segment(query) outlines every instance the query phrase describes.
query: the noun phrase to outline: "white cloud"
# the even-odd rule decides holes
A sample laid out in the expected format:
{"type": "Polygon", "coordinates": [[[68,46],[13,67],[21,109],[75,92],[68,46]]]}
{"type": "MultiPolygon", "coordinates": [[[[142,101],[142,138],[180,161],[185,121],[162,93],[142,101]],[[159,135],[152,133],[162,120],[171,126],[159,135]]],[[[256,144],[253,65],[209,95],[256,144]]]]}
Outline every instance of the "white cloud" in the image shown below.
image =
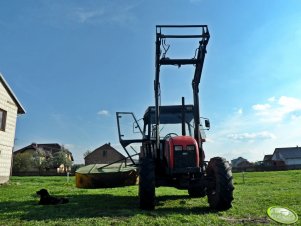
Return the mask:
{"type": "Polygon", "coordinates": [[[88,21],[90,21],[98,17],[100,17],[104,14],[104,10],[103,9],[91,10],[90,10],[79,9],[75,11],[75,14],[78,19],[78,20],[80,23],[84,23],[88,21]]]}
{"type": "Polygon", "coordinates": [[[239,108],[236,113],[239,115],[242,115],[243,113],[243,109],[241,108],[239,108]]]}
{"type": "Polygon", "coordinates": [[[95,5],[83,8],[73,8],[70,14],[71,18],[75,21],[79,23],[102,24],[112,23],[117,24],[122,26],[124,25],[128,26],[130,22],[136,21],[137,18],[133,12],[143,1],[134,1],[131,3],[128,2],[126,3],[121,2],[117,4],[113,1],[112,1],[107,4],[98,3],[95,5]]]}
{"type": "Polygon", "coordinates": [[[257,105],[253,105],[252,108],[256,111],[265,111],[271,108],[271,105],[267,104],[255,104],[257,105]]]}
{"type": "Polygon", "coordinates": [[[292,114],[291,116],[291,120],[294,121],[300,120],[301,119],[301,115],[292,114]]]}
{"type": "Polygon", "coordinates": [[[100,110],[97,114],[101,116],[109,116],[109,111],[107,110],[100,110]]]}
{"type": "Polygon", "coordinates": [[[232,113],[225,117],[223,121],[218,124],[212,123],[214,126],[211,130],[207,132],[207,140],[212,141],[204,143],[204,147],[207,161],[208,160],[213,157],[218,156],[224,157],[228,160],[230,160],[241,156],[251,161],[255,161],[262,160],[265,154],[272,154],[275,148],[284,147],[288,147],[300,145],[301,123],[301,99],[293,97],[283,96],[280,97],[268,98],[266,102],[254,105],[249,108],[244,108],[243,114],[239,114],[240,109],[236,108],[232,113]]]}
{"type": "Polygon", "coordinates": [[[281,105],[285,111],[289,113],[289,112],[300,111],[301,109],[301,99],[299,99],[291,97],[281,96],[279,100],[279,105],[281,105]]]}
{"type": "Polygon", "coordinates": [[[277,137],[274,134],[266,131],[261,131],[263,132],[251,133],[242,133],[230,134],[226,137],[233,140],[246,141],[264,140],[269,139],[274,139],[277,137]]]}
{"type": "Polygon", "coordinates": [[[271,102],[275,102],[276,98],[274,96],[267,99],[269,100],[267,101],[271,102]]]}
{"type": "Polygon", "coordinates": [[[281,96],[277,102],[275,97],[269,98],[268,100],[271,104],[265,103],[267,104],[256,104],[252,106],[253,110],[255,111],[255,115],[260,117],[260,120],[264,122],[281,122],[284,118],[290,114],[295,113],[301,111],[301,99],[298,99],[293,97],[281,96]]]}
{"type": "Polygon", "coordinates": [[[64,144],[64,147],[70,150],[70,149],[74,149],[75,147],[75,145],[73,144],[64,144]]]}

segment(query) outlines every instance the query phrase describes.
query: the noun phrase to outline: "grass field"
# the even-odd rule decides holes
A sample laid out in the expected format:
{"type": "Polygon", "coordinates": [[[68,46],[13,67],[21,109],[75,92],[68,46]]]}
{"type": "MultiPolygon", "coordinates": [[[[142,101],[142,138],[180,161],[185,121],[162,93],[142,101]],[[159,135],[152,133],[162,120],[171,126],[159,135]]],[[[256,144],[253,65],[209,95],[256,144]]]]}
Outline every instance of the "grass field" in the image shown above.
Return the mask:
{"type": "MultiPolygon", "coordinates": [[[[138,186],[107,189],[79,189],[75,187],[75,178],[71,177],[68,183],[66,177],[12,177],[10,183],[0,186],[0,225],[87,225],[202,225],[278,225],[267,217],[266,212],[267,208],[274,205],[288,207],[301,216],[301,170],[295,171],[244,173],[244,182],[242,173],[234,173],[234,186],[235,184],[233,207],[229,211],[217,212],[211,211],[208,207],[207,198],[189,198],[186,191],[169,188],[156,188],[157,202],[156,211],[143,211],[138,208],[138,186]],[[38,200],[34,192],[42,188],[47,188],[52,195],[68,197],[70,201],[68,204],[53,206],[37,206],[38,200]]],[[[295,225],[301,225],[300,219],[295,225]]]]}

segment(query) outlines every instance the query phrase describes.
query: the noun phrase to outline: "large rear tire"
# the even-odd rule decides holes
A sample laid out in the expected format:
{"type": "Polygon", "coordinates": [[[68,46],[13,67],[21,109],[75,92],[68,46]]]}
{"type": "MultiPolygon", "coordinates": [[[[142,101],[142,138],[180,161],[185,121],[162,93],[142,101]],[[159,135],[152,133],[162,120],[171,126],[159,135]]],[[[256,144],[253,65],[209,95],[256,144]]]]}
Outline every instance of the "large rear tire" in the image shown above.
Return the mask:
{"type": "Polygon", "coordinates": [[[140,159],[139,184],[139,194],[140,208],[144,210],[153,210],[155,207],[155,167],[154,160],[148,157],[140,159]]]}
{"type": "Polygon", "coordinates": [[[208,180],[209,180],[209,184],[207,188],[207,192],[208,202],[211,208],[218,210],[226,210],[232,207],[233,193],[234,188],[233,184],[233,180],[231,168],[228,162],[224,158],[217,157],[210,159],[206,171],[208,180]]]}

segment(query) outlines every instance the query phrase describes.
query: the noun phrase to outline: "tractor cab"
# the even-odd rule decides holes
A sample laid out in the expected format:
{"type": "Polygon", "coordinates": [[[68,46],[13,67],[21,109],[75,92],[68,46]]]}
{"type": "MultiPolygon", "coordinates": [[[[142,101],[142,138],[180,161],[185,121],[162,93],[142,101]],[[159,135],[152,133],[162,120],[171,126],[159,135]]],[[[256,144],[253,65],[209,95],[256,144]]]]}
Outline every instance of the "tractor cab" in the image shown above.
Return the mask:
{"type": "MultiPolygon", "coordinates": [[[[184,135],[193,136],[194,126],[193,105],[187,105],[183,107],[180,105],[176,105],[172,106],[160,106],[159,110],[160,114],[159,120],[160,122],[159,126],[160,138],[161,141],[171,136],[175,136],[184,135]],[[184,123],[184,128],[183,127],[184,123]]],[[[144,122],[144,126],[143,131],[146,139],[156,139],[156,131],[155,110],[155,106],[149,106],[146,111],[143,118],[144,122]]]]}
{"type": "MultiPolygon", "coordinates": [[[[186,106],[178,105],[174,105],[172,106],[160,106],[159,110],[160,112],[159,121],[160,119],[159,127],[160,141],[165,140],[170,137],[177,136],[189,136],[193,137],[194,135],[195,126],[194,113],[194,109],[193,105],[184,105],[186,106]]],[[[155,106],[149,106],[146,111],[143,118],[144,123],[143,132],[144,139],[150,139],[152,140],[156,138],[155,106]]],[[[206,142],[206,135],[204,131],[210,129],[210,123],[209,119],[201,117],[203,123],[201,122],[199,127],[201,142],[206,142]]]]}
{"type": "MultiPolygon", "coordinates": [[[[200,163],[200,156],[202,156],[201,161],[204,161],[204,154],[202,150],[201,151],[198,144],[193,136],[195,126],[193,110],[194,111],[193,105],[175,105],[171,106],[160,106],[159,110],[160,112],[159,124],[160,144],[160,148],[157,148],[154,156],[158,162],[157,167],[158,172],[168,175],[173,175],[186,172],[199,171],[200,163]]],[[[155,108],[152,106],[147,108],[143,118],[144,122],[143,132],[144,140],[156,140],[156,134],[155,108]]],[[[201,142],[205,142],[205,133],[202,124],[200,125],[201,137],[201,142]]],[[[209,121],[206,120],[206,124],[207,126],[209,121]]]]}

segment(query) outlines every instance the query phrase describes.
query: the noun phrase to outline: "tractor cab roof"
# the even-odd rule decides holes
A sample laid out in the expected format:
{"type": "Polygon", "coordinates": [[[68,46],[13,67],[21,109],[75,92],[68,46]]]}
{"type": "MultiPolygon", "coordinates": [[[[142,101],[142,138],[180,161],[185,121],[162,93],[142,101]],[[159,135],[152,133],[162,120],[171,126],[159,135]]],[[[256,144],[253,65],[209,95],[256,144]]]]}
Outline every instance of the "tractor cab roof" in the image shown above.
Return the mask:
{"type": "MultiPolygon", "coordinates": [[[[161,106],[159,107],[160,117],[160,124],[177,124],[182,122],[182,105],[173,105],[169,106],[161,106]]],[[[151,124],[156,122],[155,121],[155,106],[149,106],[146,110],[144,116],[144,121],[150,121],[151,124]]],[[[194,119],[193,118],[193,105],[185,105],[185,121],[189,122],[194,119]]]]}

